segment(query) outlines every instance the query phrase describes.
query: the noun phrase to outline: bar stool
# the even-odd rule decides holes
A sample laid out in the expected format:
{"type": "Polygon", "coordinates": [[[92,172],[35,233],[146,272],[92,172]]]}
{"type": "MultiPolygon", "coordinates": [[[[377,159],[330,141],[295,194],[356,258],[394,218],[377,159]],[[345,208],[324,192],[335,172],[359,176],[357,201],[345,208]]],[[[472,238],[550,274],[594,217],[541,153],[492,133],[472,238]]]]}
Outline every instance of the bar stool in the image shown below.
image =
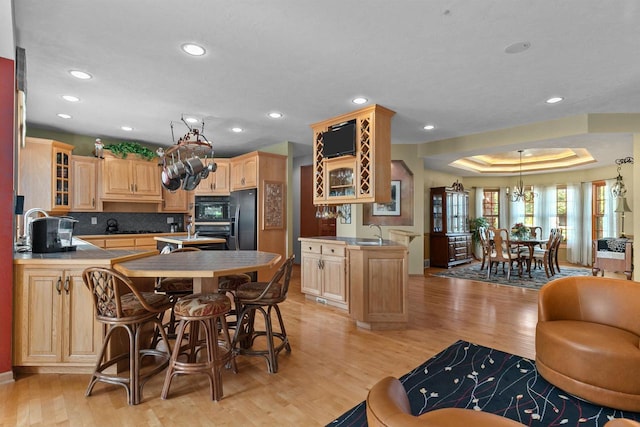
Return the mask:
{"type": "Polygon", "coordinates": [[[227,318],[231,316],[235,317],[235,320],[228,320],[228,326],[233,329],[236,327],[238,310],[238,304],[236,300],[236,293],[238,286],[253,281],[249,275],[240,273],[242,274],[236,274],[219,277],[218,292],[224,295],[229,293],[233,299],[234,305],[227,315],[227,318]]]}
{"type": "Polygon", "coordinates": [[[277,355],[284,349],[290,353],[291,348],[278,304],[285,301],[287,294],[295,255],[291,255],[276,272],[269,282],[256,282],[246,283],[238,287],[236,293],[236,301],[239,308],[238,323],[234,336],[234,349],[237,354],[253,356],[260,356],[265,357],[269,373],[276,373],[278,369],[277,355]],[[264,319],[265,330],[255,330],[255,312],[260,312],[264,319]],[[266,349],[259,349],[253,348],[255,340],[261,336],[266,337],[266,349]],[[272,311],[276,312],[280,330],[279,332],[273,330],[272,311]],[[277,346],[276,339],[280,340],[277,346]]]}
{"type": "Polygon", "coordinates": [[[227,296],[220,294],[208,294],[195,294],[181,298],[175,304],[173,308],[178,325],[176,341],[166,374],[161,397],[166,400],[173,376],[183,374],[206,374],[209,379],[212,400],[218,401],[223,397],[222,382],[222,366],[230,364],[235,374],[237,370],[230,335],[225,317],[231,308],[231,302],[227,296]],[[207,355],[206,361],[198,361],[198,354],[202,349],[206,349],[207,355]],[[186,346],[182,344],[186,327],[190,327],[186,346]],[[199,329],[201,325],[204,330],[204,338],[200,339],[199,329]],[[186,356],[186,361],[177,360],[182,355],[186,356]],[[217,339],[222,332],[221,342],[217,339]]]}

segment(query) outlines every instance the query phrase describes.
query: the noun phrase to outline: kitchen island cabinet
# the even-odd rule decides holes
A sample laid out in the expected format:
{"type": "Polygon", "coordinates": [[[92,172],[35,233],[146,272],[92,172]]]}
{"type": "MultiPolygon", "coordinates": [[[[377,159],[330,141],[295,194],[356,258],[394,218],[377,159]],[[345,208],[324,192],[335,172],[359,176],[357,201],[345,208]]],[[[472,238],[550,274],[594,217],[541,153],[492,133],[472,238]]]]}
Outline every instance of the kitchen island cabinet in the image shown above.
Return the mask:
{"type": "Polygon", "coordinates": [[[362,239],[343,237],[306,237],[298,239],[301,243],[301,289],[308,299],[338,307],[348,310],[358,327],[375,330],[386,329],[401,329],[406,327],[408,320],[408,298],[407,294],[408,276],[408,247],[386,239],[380,245],[376,239],[362,239]]]}
{"type": "Polygon", "coordinates": [[[99,266],[110,267],[113,263],[155,253],[146,251],[102,250],[91,245],[84,244],[75,252],[44,254],[14,254],[14,305],[13,364],[17,371],[25,372],[92,373],[104,335],[104,329],[95,319],[92,297],[82,280],[82,273],[88,266],[99,266]]]}

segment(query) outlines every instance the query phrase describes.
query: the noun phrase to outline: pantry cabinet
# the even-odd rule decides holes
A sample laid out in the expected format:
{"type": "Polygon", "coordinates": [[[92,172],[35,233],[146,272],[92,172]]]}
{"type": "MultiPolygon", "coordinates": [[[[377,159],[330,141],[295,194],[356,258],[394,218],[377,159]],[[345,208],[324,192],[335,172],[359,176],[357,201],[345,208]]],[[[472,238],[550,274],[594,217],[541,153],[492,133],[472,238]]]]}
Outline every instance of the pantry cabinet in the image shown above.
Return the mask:
{"type": "Polygon", "coordinates": [[[19,159],[18,182],[17,190],[19,194],[24,196],[24,211],[33,208],[41,208],[52,214],[57,215],[68,213],[71,207],[71,153],[74,147],[68,144],[54,140],[28,137],[25,142],[25,146],[20,148],[18,152],[19,159]]]}

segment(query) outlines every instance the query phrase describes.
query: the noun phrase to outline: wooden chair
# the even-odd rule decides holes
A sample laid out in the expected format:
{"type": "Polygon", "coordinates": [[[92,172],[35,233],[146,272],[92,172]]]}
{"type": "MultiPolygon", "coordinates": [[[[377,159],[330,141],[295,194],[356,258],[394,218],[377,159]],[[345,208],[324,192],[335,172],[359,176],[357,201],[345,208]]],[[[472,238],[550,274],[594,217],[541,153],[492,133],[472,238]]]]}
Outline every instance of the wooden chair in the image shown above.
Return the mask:
{"type": "Polygon", "coordinates": [[[287,294],[295,255],[292,254],[275,273],[269,282],[252,282],[240,285],[236,292],[236,302],[239,308],[239,314],[233,342],[235,351],[240,355],[261,356],[266,358],[269,373],[276,373],[278,369],[277,355],[284,349],[290,353],[291,348],[278,304],[285,301],[287,294]],[[255,330],[255,312],[260,312],[264,318],[265,330],[255,330]],[[255,339],[261,336],[266,337],[266,349],[258,349],[254,348],[255,339]],[[273,330],[272,311],[276,313],[279,325],[279,332],[273,330]],[[279,339],[280,343],[276,346],[275,339],[279,339]]]}
{"type": "Polygon", "coordinates": [[[529,228],[530,231],[530,235],[532,239],[538,239],[542,238],[543,234],[542,231],[542,227],[538,226],[533,226],[529,228]]]}
{"type": "MultiPolygon", "coordinates": [[[[507,273],[507,280],[510,280],[510,275],[514,262],[517,264],[519,276],[522,276],[523,264],[523,255],[517,246],[515,252],[512,251],[512,245],[509,236],[509,230],[502,228],[494,230],[493,242],[489,258],[489,265],[487,277],[489,280],[493,264],[503,263],[503,271],[505,264],[508,266],[507,273]]],[[[496,264],[496,273],[498,268],[496,264]]]]}
{"type": "Polygon", "coordinates": [[[558,228],[556,229],[557,237],[557,241],[555,242],[555,246],[553,249],[553,259],[554,269],[558,271],[557,272],[561,271],[559,266],[558,257],[559,247],[562,242],[563,238],[562,229],[558,228]]]}
{"type": "Polygon", "coordinates": [[[490,250],[491,250],[487,227],[478,227],[478,233],[482,250],[482,259],[481,270],[484,270],[485,265],[490,266],[489,260],[490,250]]]}
{"type": "Polygon", "coordinates": [[[549,237],[547,242],[543,248],[536,248],[534,251],[534,260],[536,268],[541,268],[544,266],[545,273],[548,278],[554,274],[553,268],[552,257],[551,259],[552,250],[556,237],[556,229],[552,229],[550,232],[549,237]]]}
{"type": "Polygon", "coordinates": [[[115,270],[101,267],[90,267],[83,271],[83,281],[92,294],[97,321],[108,326],[102,347],[97,357],[97,362],[85,395],[90,396],[94,386],[98,381],[122,386],[126,389],[129,405],[135,405],[141,402],[143,385],[149,378],[165,369],[171,355],[171,351],[168,339],[161,322],[161,315],[172,306],[167,296],[151,292],[139,292],[128,278],[115,270]],[[166,349],[144,348],[141,340],[147,324],[153,324],[165,343],[166,349]],[[128,337],[128,351],[120,354],[110,354],[112,350],[108,351],[110,341],[118,327],[126,330],[128,337]],[[129,371],[126,377],[110,372],[122,361],[129,360],[129,371]],[[144,362],[145,370],[143,373],[143,358],[148,358],[149,363],[144,362]]]}

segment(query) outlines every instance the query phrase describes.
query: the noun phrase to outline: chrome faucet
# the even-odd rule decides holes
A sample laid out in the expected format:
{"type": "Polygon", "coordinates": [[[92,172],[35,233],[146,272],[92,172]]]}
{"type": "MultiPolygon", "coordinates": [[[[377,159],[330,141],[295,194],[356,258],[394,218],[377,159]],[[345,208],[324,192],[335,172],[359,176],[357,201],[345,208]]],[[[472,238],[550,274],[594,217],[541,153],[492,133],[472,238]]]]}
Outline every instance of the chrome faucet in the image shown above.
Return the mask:
{"type": "Polygon", "coordinates": [[[377,237],[379,245],[382,245],[383,241],[382,233],[381,228],[378,224],[370,224],[368,228],[377,227],[378,231],[378,234],[374,234],[374,237],[377,237]]]}
{"type": "Polygon", "coordinates": [[[49,214],[44,210],[40,208],[31,208],[25,212],[24,217],[23,223],[24,231],[24,245],[31,246],[31,227],[30,227],[32,220],[31,215],[35,213],[40,213],[49,218],[49,214]]]}

